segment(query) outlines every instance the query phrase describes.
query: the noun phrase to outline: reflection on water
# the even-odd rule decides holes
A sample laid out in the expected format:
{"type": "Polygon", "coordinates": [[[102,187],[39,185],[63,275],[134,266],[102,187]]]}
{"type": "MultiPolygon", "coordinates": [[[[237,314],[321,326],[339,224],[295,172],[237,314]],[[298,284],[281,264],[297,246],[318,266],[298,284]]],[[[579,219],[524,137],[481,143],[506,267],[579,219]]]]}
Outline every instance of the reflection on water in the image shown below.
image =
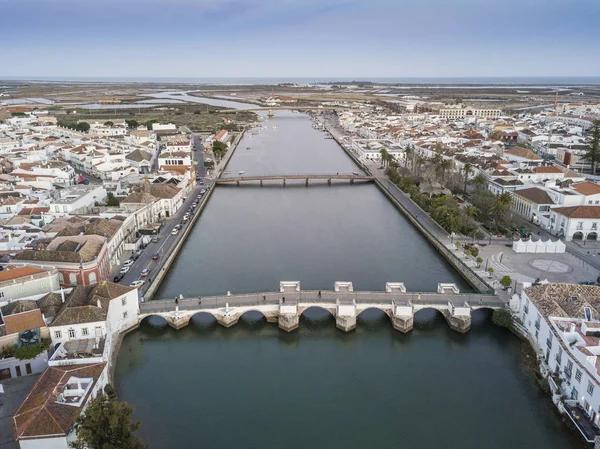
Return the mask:
{"type": "Polygon", "coordinates": [[[582,445],[550,410],[550,399],[540,392],[533,377],[522,369],[521,342],[511,334],[490,324],[490,312],[475,312],[472,331],[464,335],[450,330],[441,314],[430,309],[417,313],[414,331],[406,335],[393,330],[389,318],[379,310],[369,309],[359,315],[355,332],[345,333],[335,328],[335,319],[324,309],[312,308],[302,313],[299,330],[287,334],[257,312],[247,312],[233,328],[225,329],[205,312],[194,316],[189,326],[178,331],[166,326],[160,328],[151,326],[152,320],[145,320],[141,328],[124,339],[116,370],[117,389],[121,398],[136,405],[134,417],[143,421],[139,432],[152,449],[169,447],[188,448],[220,446],[230,448],[265,447],[307,448],[352,448],[377,447],[497,449],[515,448],[573,449],[582,445]],[[225,431],[226,426],[234,424],[236,432],[225,431]]]}

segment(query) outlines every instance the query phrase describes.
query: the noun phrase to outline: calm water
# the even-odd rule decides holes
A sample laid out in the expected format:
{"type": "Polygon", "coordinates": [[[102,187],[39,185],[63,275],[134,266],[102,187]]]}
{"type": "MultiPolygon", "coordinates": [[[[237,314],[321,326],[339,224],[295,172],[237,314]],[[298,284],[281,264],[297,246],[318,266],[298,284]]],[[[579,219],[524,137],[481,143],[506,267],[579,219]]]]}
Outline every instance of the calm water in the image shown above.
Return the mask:
{"type": "Polygon", "coordinates": [[[533,377],[521,368],[524,360],[518,339],[488,323],[490,317],[482,312],[475,313],[473,328],[466,336],[450,330],[441,315],[432,311],[418,312],[414,332],[406,335],[394,331],[387,317],[378,311],[368,310],[362,313],[355,332],[347,334],[337,330],[333,318],[322,309],[310,309],[302,316],[299,330],[289,334],[268,323],[257,313],[248,312],[235,327],[224,329],[209,315],[199,314],[188,327],[176,332],[169,327],[155,328],[145,322],[139,330],[125,338],[116,369],[117,387],[120,398],[136,405],[134,416],[143,422],[139,433],[149,444],[151,449],[213,447],[228,448],[347,449],[351,448],[488,449],[568,449],[582,447],[581,442],[571,435],[552,410],[549,398],[540,392],[533,377]]]}
{"type": "MultiPolygon", "coordinates": [[[[553,413],[549,398],[540,392],[533,377],[522,367],[525,361],[520,342],[514,336],[491,325],[485,312],[475,312],[472,330],[465,336],[450,330],[439,313],[427,309],[416,314],[414,331],[406,335],[393,330],[388,318],[379,311],[367,310],[359,316],[356,331],[348,334],[338,331],[329,312],[310,308],[301,318],[299,330],[286,334],[255,312],[246,313],[234,327],[224,330],[210,315],[197,314],[188,327],[175,332],[160,318],[146,319],[139,330],[125,337],[116,366],[116,385],[121,398],[137,406],[133,416],[143,422],[140,433],[152,449],[212,447],[233,448],[343,449],[354,448],[458,449],[507,448],[571,449],[582,446],[553,413]]],[[[409,290],[434,290],[438,281],[455,281],[466,290],[466,284],[373,186],[218,187],[157,297],[173,297],[179,293],[196,295],[277,289],[279,280],[300,280],[304,289],[331,288],[334,280],[352,280],[357,289],[382,290],[386,281],[404,281],[409,290]]],[[[355,171],[355,166],[335,143],[311,128],[308,118],[289,112],[270,121],[258,136],[244,138],[230,164],[230,171],[252,173],[342,172],[355,171]]]]}
{"type": "MultiPolygon", "coordinates": [[[[269,291],[278,290],[280,280],[299,280],[304,289],[332,289],[334,281],[352,281],[357,290],[385,290],[385,282],[404,282],[410,291],[436,291],[438,282],[456,282],[464,291],[470,288],[459,275],[372,184],[315,185],[306,188],[302,182],[294,185],[218,187],[192,232],[171,271],[156,294],[156,298],[197,295],[269,291]]],[[[233,176],[244,170],[245,175],[287,173],[350,173],[359,169],[332,139],[324,139],[324,133],[312,129],[310,121],[305,115],[279,112],[276,118],[264,122],[265,127],[257,136],[247,132],[227,168],[233,176]]]]}

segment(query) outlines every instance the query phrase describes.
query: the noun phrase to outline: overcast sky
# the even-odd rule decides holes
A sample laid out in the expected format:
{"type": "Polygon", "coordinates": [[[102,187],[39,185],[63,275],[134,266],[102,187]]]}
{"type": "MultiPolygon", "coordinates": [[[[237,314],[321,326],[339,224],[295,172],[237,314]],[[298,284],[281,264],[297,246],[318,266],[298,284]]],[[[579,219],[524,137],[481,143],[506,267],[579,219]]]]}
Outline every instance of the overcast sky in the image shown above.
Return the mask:
{"type": "Polygon", "coordinates": [[[387,77],[543,76],[600,76],[600,0],[194,0],[0,0],[0,76],[249,77],[387,77]]]}

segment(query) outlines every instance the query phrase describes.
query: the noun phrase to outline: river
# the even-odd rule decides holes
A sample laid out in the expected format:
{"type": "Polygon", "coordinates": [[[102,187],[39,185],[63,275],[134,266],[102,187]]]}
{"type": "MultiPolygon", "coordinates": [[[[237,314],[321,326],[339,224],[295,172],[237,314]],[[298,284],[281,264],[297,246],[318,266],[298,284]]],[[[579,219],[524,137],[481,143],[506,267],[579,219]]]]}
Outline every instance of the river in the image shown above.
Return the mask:
{"type": "MultiPolygon", "coordinates": [[[[385,290],[385,282],[404,282],[409,291],[436,291],[438,282],[456,282],[464,292],[471,288],[373,184],[343,184],[328,186],[324,183],[306,187],[302,181],[295,185],[247,186],[217,187],[168,275],[157,292],[155,298],[167,298],[179,295],[189,296],[268,291],[278,290],[280,280],[300,281],[304,289],[332,289],[334,281],[352,281],[357,290],[385,290]]],[[[278,111],[275,118],[263,121],[263,127],[257,136],[246,132],[227,168],[236,177],[241,170],[246,174],[351,173],[359,169],[334,140],[324,138],[325,134],[312,128],[307,115],[278,111]]]]}
{"type": "MultiPolygon", "coordinates": [[[[225,330],[206,314],[195,315],[188,327],[175,332],[157,317],[145,320],[138,330],[124,338],[114,375],[120,397],[136,406],[134,418],[143,421],[139,432],[151,449],[208,447],[241,448],[407,448],[440,449],[523,448],[568,449],[582,446],[553,412],[549,398],[540,391],[533,376],[524,369],[525,357],[520,340],[491,324],[489,312],[474,312],[472,329],[466,336],[450,330],[440,313],[428,309],[415,314],[415,330],[405,335],[393,330],[387,315],[372,309],[359,315],[356,331],[347,334],[335,329],[335,320],[324,310],[310,309],[302,315],[299,330],[287,334],[255,312],[244,314],[236,326],[225,330]]],[[[156,297],[276,290],[280,280],[300,280],[304,289],[331,289],[335,280],[353,281],[357,290],[383,290],[386,281],[403,281],[410,291],[434,291],[438,282],[456,282],[463,291],[469,287],[372,184],[327,186],[217,187],[156,297]]],[[[279,112],[257,136],[246,135],[228,166],[232,174],[348,172],[358,169],[334,142],[312,128],[306,115],[279,112]]]]}

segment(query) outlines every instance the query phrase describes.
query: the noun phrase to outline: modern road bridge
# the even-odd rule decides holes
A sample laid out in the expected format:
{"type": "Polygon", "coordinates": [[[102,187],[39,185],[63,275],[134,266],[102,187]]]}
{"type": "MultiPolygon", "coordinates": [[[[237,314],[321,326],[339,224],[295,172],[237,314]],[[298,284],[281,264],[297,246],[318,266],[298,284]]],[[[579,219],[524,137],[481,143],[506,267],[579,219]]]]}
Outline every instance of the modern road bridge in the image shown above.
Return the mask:
{"type": "Polygon", "coordinates": [[[237,323],[240,317],[246,312],[255,311],[262,313],[269,322],[276,322],[282,330],[291,331],[299,327],[299,317],[307,309],[317,307],[329,311],[336,319],[336,326],[345,331],[350,331],[356,328],[357,316],[365,310],[373,308],[381,310],[390,317],[393,327],[403,333],[412,330],[414,313],[420,310],[429,308],[438,310],[443,314],[451,328],[463,333],[471,328],[471,311],[484,308],[498,309],[507,307],[507,303],[498,296],[472,293],[460,293],[455,284],[438,284],[438,293],[407,293],[403,283],[387,283],[385,292],[353,291],[352,282],[336,282],[333,291],[301,291],[299,282],[280,282],[280,291],[194,298],[183,298],[151,301],[141,304],[140,309],[139,322],[150,316],[162,316],[171,327],[178,329],[187,325],[193,315],[202,312],[210,314],[215,317],[219,324],[229,327],[237,323]]]}
{"type": "Polygon", "coordinates": [[[281,183],[285,186],[287,182],[294,181],[303,181],[308,186],[310,181],[324,181],[331,185],[334,181],[354,183],[357,182],[372,182],[375,177],[366,175],[348,174],[335,173],[337,174],[297,174],[275,175],[237,176],[233,177],[220,177],[213,182],[216,184],[233,184],[240,185],[240,183],[258,183],[262,186],[264,182],[275,183],[281,183]]]}

